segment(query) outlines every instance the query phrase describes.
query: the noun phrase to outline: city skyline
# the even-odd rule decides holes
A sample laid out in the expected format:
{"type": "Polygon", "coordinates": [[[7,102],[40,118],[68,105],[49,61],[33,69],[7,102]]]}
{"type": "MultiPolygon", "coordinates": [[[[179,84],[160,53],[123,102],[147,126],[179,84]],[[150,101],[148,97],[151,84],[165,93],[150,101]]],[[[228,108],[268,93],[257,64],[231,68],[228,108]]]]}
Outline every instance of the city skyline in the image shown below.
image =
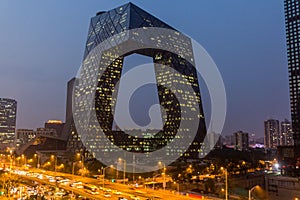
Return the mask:
{"type": "Polygon", "coordinates": [[[7,1],[0,3],[0,55],[4,57],[0,61],[0,137],[0,199],[117,199],[121,200],[186,199],[269,199],[274,200],[289,199],[300,200],[300,133],[299,127],[300,73],[299,69],[300,19],[300,0],[264,1],[195,1],[184,2],[177,0],[170,2],[156,0],[143,2],[123,0],[116,2],[107,0],[82,2],[48,1],[29,0],[25,2],[7,1]]]}
{"type": "MultiPolygon", "coordinates": [[[[228,99],[228,115],[223,134],[230,134],[238,130],[243,130],[250,133],[254,133],[259,136],[263,136],[263,121],[269,118],[282,120],[286,118],[290,119],[289,104],[287,67],[285,52],[285,40],[283,6],[282,2],[273,2],[270,6],[267,1],[262,3],[257,1],[250,3],[235,2],[236,5],[247,13],[243,16],[241,10],[228,7],[226,11],[221,9],[224,3],[217,4],[206,2],[195,2],[188,5],[182,5],[187,9],[191,9],[193,16],[174,16],[182,7],[178,5],[169,5],[163,2],[161,7],[156,9],[154,4],[132,1],[137,5],[181,30],[195,39],[205,47],[218,65],[224,80],[228,99]],[[191,18],[199,18],[199,29],[191,26],[191,18]],[[211,8],[216,5],[216,13],[208,13],[205,8],[211,8]],[[278,95],[271,91],[275,86],[278,90],[278,95]],[[197,9],[201,10],[202,14],[197,13],[197,9]],[[268,72],[272,69],[272,77],[268,72]],[[232,34],[232,28],[237,30],[232,34]],[[229,32],[222,32],[225,28],[229,32]],[[227,19],[228,24],[224,26],[227,19]],[[278,23],[280,19],[282,24],[278,23]]],[[[86,30],[89,19],[94,13],[124,4],[128,1],[98,3],[94,1],[86,4],[75,3],[75,5],[63,4],[57,10],[57,15],[51,16],[51,12],[56,8],[54,3],[46,2],[50,9],[42,16],[41,12],[46,6],[36,2],[39,9],[33,10],[27,5],[12,5],[15,3],[4,3],[1,13],[3,19],[9,18],[18,26],[22,26],[17,29],[3,21],[0,21],[4,28],[3,37],[0,41],[2,47],[8,47],[7,42],[12,42],[19,47],[14,46],[0,50],[5,59],[1,59],[0,68],[6,72],[2,74],[0,92],[2,97],[15,98],[19,103],[17,122],[17,128],[37,128],[49,119],[59,119],[64,121],[65,101],[65,89],[68,80],[74,76],[80,64],[84,49],[83,43],[86,38],[86,30]],[[24,19],[25,23],[20,24],[16,17],[25,13],[30,10],[29,18],[24,19]],[[17,10],[11,14],[16,15],[12,18],[8,12],[13,8],[17,10]],[[73,32],[73,36],[66,38],[66,32],[73,32]],[[43,38],[48,40],[44,44],[39,40],[43,38]],[[80,13],[68,16],[68,12],[80,13]],[[7,90],[9,84],[13,90],[7,90]],[[62,46],[71,46],[68,49],[62,46]],[[18,34],[22,35],[18,38],[18,34]]],[[[204,98],[204,111],[208,106],[204,98]]],[[[234,3],[226,2],[230,5],[234,3]]]]}

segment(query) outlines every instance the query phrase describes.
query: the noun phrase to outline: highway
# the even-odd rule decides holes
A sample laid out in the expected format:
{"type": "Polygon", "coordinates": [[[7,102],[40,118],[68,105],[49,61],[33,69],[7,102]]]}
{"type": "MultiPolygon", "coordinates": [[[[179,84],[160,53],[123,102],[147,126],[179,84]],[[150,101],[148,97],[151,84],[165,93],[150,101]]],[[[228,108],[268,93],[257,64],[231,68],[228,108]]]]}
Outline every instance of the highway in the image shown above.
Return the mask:
{"type": "MultiPolygon", "coordinates": [[[[137,188],[131,185],[126,185],[118,183],[112,183],[106,180],[103,189],[103,181],[98,179],[80,176],[65,173],[49,171],[33,168],[27,170],[15,169],[11,170],[19,176],[23,178],[41,183],[62,189],[69,192],[71,194],[79,195],[87,198],[95,200],[102,199],[111,199],[138,200],[166,199],[183,200],[199,199],[201,198],[196,198],[175,194],[168,190],[155,190],[147,188],[137,188]],[[96,186],[94,192],[86,188],[81,188],[71,187],[72,183],[76,181],[77,182],[81,182],[85,185],[89,185],[96,186]],[[58,177],[63,180],[69,180],[68,184],[63,184],[56,180],[54,182],[54,177],[58,177]]],[[[201,199],[214,199],[206,197],[201,199]]]]}

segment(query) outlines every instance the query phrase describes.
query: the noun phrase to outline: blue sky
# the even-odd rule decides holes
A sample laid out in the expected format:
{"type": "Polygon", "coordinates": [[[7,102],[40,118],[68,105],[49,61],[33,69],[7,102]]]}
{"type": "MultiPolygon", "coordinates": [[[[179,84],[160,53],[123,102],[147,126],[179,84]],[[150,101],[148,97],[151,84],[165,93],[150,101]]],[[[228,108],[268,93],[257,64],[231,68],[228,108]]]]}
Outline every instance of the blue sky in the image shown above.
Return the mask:
{"type": "MultiPolygon", "coordinates": [[[[228,0],[193,0],[183,1],[179,0],[167,1],[156,0],[148,1],[137,0],[132,2],[179,30],[192,37],[206,48],[218,66],[225,83],[228,100],[228,109],[226,122],[223,134],[229,134],[238,130],[254,133],[260,136],[263,134],[263,121],[268,118],[276,118],[280,120],[286,118],[290,119],[288,79],[285,40],[283,1],[265,0],[228,0]]],[[[17,1],[3,0],[0,4],[0,96],[17,99],[18,105],[17,128],[34,128],[42,126],[46,120],[55,118],[64,120],[65,112],[66,85],[68,80],[75,75],[81,63],[90,19],[98,11],[111,9],[129,1],[96,0],[82,1],[39,0],[17,1]]]]}

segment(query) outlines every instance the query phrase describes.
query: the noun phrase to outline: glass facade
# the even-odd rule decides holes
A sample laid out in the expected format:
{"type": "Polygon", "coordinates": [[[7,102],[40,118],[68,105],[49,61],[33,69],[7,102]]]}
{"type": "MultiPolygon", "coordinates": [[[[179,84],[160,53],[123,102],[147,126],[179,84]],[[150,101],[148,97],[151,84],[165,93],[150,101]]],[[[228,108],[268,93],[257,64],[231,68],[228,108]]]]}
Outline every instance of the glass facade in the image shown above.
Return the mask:
{"type": "Polygon", "coordinates": [[[82,142],[77,132],[74,121],[72,110],[72,106],[73,102],[72,99],[74,86],[75,82],[75,78],[72,78],[72,79],[68,81],[67,88],[66,112],[66,122],[64,125],[62,132],[62,138],[63,138],[67,141],[66,150],[72,154],[79,153],[83,155],[84,159],[92,158],[92,155],[87,151],[82,142]]]}
{"type": "Polygon", "coordinates": [[[1,148],[3,148],[10,147],[14,145],[15,136],[16,120],[17,103],[16,101],[12,99],[0,98],[0,138],[1,148]]]}
{"type": "Polygon", "coordinates": [[[285,14],[286,36],[287,47],[288,61],[289,79],[290,93],[291,113],[292,117],[292,127],[294,134],[293,136],[295,145],[300,145],[300,67],[300,58],[299,60],[300,52],[300,15],[299,0],[285,0],[284,3],[285,14]]]}
{"type": "MultiPolygon", "coordinates": [[[[176,36],[166,36],[162,34],[154,38],[150,36],[148,42],[139,37],[139,32],[133,32],[132,41],[126,41],[117,48],[122,48],[131,42],[138,45],[140,43],[152,43],[158,49],[142,49],[133,51],[125,55],[119,56],[118,49],[110,49],[101,54],[101,62],[96,64],[104,73],[100,75],[92,68],[86,68],[80,73],[87,77],[83,82],[76,85],[75,96],[82,96],[81,101],[75,103],[79,105],[86,105],[88,100],[84,98],[90,91],[87,85],[89,80],[96,76],[98,80],[95,97],[95,106],[91,109],[96,110],[97,120],[87,119],[81,122],[83,124],[88,124],[89,129],[95,129],[94,133],[97,133],[96,123],[98,123],[108,139],[118,148],[131,152],[139,153],[152,152],[162,148],[175,138],[178,137],[177,131],[184,132],[186,136],[191,135],[189,128],[180,131],[180,122],[187,121],[191,123],[196,123],[198,128],[195,139],[193,138],[187,151],[183,152],[179,152],[182,157],[187,158],[198,158],[203,140],[206,133],[206,129],[197,74],[194,64],[191,40],[187,37],[165,23],[131,3],[129,3],[106,12],[99,12],[96,16],[91,19],[84,56],[84,60],[98,45],[110,37],[128,30],[151,27],[167,28],[176,32],[176,36]],[[118,92],[117,84],[121,77],[124,57],[135,53],[153,58],[158,94],[160,105],[164,108],[165,113],[161,112],[164,123],[162,130],[157,131],[151,130],[141,131],[142,137],[133,136],[129,131],[113,130],[114,114],[113,114],[117,99],[113,94],[118,92]],[[196,106],[200,113],[196,118],[184,118],[181,113],[183,105],[191,114],[197,111],[193,108],[196,106]],[[181,55],[159,49],[163,46],[167,46],[171,49],[176,49],[181,55]],[[174,92],[181,95],[183,101],[180,105],[174,92]],[[195,95],[184,89],[186,85],[192,88],[195,95]],[[186,82],[179,81],[186,78],[186,82]],[[174,74],[174,70],[178,72],[174,74]]],[[[80,138],[84,138],[84,144],[92,154],[97,154],[97,152],[113,152],[114,150],[105,145],[99,146],[98,141],[103,140],[102,136],[96,134],[91,137],[82,132],[78,132],[80,138]]],[[[175,152],[181,151],[181,143],[177,143],[178,148],[174,147],[166,149],[166,155],[171,155],[175,152]]],[[[73,115],[82,115],[80,110],[73,115]]],[[[94,62],[92,59],[87,62],[94,62]]],[[[74,138],[79,137],[74,135],[74,138]]]]}

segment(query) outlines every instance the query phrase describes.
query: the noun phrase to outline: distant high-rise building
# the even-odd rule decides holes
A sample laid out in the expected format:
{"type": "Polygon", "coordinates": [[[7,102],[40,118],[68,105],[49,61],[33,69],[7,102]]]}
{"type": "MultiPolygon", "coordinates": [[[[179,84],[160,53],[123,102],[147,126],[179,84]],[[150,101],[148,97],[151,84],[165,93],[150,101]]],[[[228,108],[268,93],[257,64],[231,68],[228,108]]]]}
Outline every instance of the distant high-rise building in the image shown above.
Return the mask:
{"type": "Polygon", "coordinates": [[[11,99],[4,98],[0,98],[0,149],[13,146],[15,141],[15,137],[16,119],[17,103],[15,100],[11,99]]]}
{"type": "Polygon", "coordinates": [[[280,141],[280,145],[286,146],[290,146],[294,145],[293,136],[293,134],[291,122],[286,119],[282,122],[281,123],[280,141]]]}
{"type": "Polygon", "coordinates": [[[223,139],[221,135],[222,134],[218,134],[212,131],[207,134],[207,142],[206,142],[202,145],[207,145],[203,147],[204,151],[203,153],[202,151],[200,155],[205,155],[211,151],[211,150],[216,149],[221,149],[223,146],[223,139]]]}
{"type": "Polygon", "coordinates": [[[276,148],[279,144],[280,146],[280,132],[279,121],[277,120],[271,119],[264,121],[264,127],[265,135],[264,140],[265,138],[265,148],[267,149],[276,148]]]}
{"type": "Polygon", "coordinates": [[[239,151],[247,151],[249,148],[249,134],[245,132],[241,131],[236,131],[238,132],[233,133],[233,144],[235,149],[239,151]]]}
{"type": "Polygon", "coordinates": [[[284,3],[285,14],[286,36],[287,47],[288,61],[289,78],[290,94],[291,114],[292,120],[292,129],[294,133],[293,137],[295,145],[300,145],[300,44],[300,19],[300,0],[285,0],[284,3]]]}
{"type": "Polygon", "coordinates": [[[44,135],[48,136],[52,136],[56,137],[57,135],[57,133],[55,129],[41,128],[37,128],[37,130],[29,129],[18,129],[16,132],[16,148],[18,149],[24,145],[25,145],[30,142],[38,136],[44,135]]]}
{"type": "Polygon", "coordinates": [[[233,144],[233,136],[231,135],[225,135],[223,138],[223,145],[228,145],[229,146],[233,144]]]}
{"type": "Polygon", "coordinates": [[[254,145],[255,145],[256,141],[255,135],[256,134],[253,133],[249,134],[249,144],[254,145]]]}
{"type": "Polygon", "coordinates": [[[15,141],[17,150],[21,146],[27,143],[33,139],[35,138],[36,134],[34,130],[32,129],[17,129],[16,134],[15,141]]]}
{"type": "MultiPolygon", "coordinates": [[[[206,130],[198,80],[196,69],[192,66],[194,61],[191,40],[167,24],[131,3],[129,3],[106,12],[99,12],[91,21],[85,50],[84,59],[88,57],[89,53],[99,44],[109,38],[126,30],[151,27],[167,28],[176,32],[180,37],[175,37],[162,35],[155,39],[151,38],[143,39],[136,33],[133,39],[128,39],[128,41],[123,41],[122,47],[109,49],[101,58],[99,65],[100,71],[109,64],[103,75],[98,74],[98,82],[95,97],[95,105],[92,109],[96,110],[97,118],[93,121],[89,120],[90,126],[92,131],[95,124],[100,124],[101,128],[105,132],[106,138],[100,135],[96,138],[92,138],[85,141],[85,145],[93,154],[111,152],[115,149],[107,149],[107,145],[97,146],[96,140],[105,141],[104,139],[109,139],[108,144],[112,143],[119,148],[130,152],[145,153],[165,147],[166,156],[180,153],[184,158],[199,158],[199,154],[201,150],[201,145],[206,134],[206,130]],[[150,42],[157,46],[155,48],[131,51],[130,54],[136,53],[153,58],[159,101],[164,108],[167,114],[162,113],[162,117],[166,122],[162,130],[152,138],[139,138],[130,136],[121,130],[117,131],[113,129],[114,116],[112,111],[116,103],[116,98],[112,96],[112,90],[117,91],[116,84],[120,79],[125,55],[117,56],[117,49],[126,48],[127,42],[138,44],[138,45],[150,42]],[[174,138],[182,121],[187,121],[190,123],[198,123],[198,130],[195,138],[190,144],[189,149],[185,152],[181,150],[181,144],[178,143],[178,149],[168,148],[167,143],[174,138]],[[184,103],[179,106],[190,109],[190,113],[194,113],[192,107],[197,106],[200,112],[196,118],[181,118],[177,100],[170,92],[170,88],[183,96],[184,103]],[[179,76],[175,76],[171,69],[180,72],[182,78],[186,79],[195,92],[195,98],[189,92],[178,89],[180,87],[184,87],[184,83],[178,81],[179,76]],[[173,49],[183,49],[182,55],[176,55],[173,53],[159,50],[162,45],[168,46],[173,49]],[[188,60],[182,58],[184,57],[188,58],[188,60]],[[160,67],[163,65],[169,67],[160,67]]],[[[86,105],[85,95],[87,94],[89,80],[80,82],[76,87],[78,89],[74,96],[80,97],[80,101],[77,106],[86,105]]],[[[93,77],[95,73],[94,69],[90,68],[82,72],[89,77],[93,77]]],[[[181,130],[187,137],[192,134],[189,128],[181,130]]],[[[78,109],[73,116],[82,116],[83,109],[78,109]]],[[[77,132],[81,137],[88,138],[86,132],[77,132]]]]}
{"type": "Polygon", "coordinates": [[[64,125],[64,123],[60,120],[48,120],[46,123],[45,121],[44,128],[50,130],[52,129],[55,130],[57,136],[60,137],[61,137],[64,125]]]}

